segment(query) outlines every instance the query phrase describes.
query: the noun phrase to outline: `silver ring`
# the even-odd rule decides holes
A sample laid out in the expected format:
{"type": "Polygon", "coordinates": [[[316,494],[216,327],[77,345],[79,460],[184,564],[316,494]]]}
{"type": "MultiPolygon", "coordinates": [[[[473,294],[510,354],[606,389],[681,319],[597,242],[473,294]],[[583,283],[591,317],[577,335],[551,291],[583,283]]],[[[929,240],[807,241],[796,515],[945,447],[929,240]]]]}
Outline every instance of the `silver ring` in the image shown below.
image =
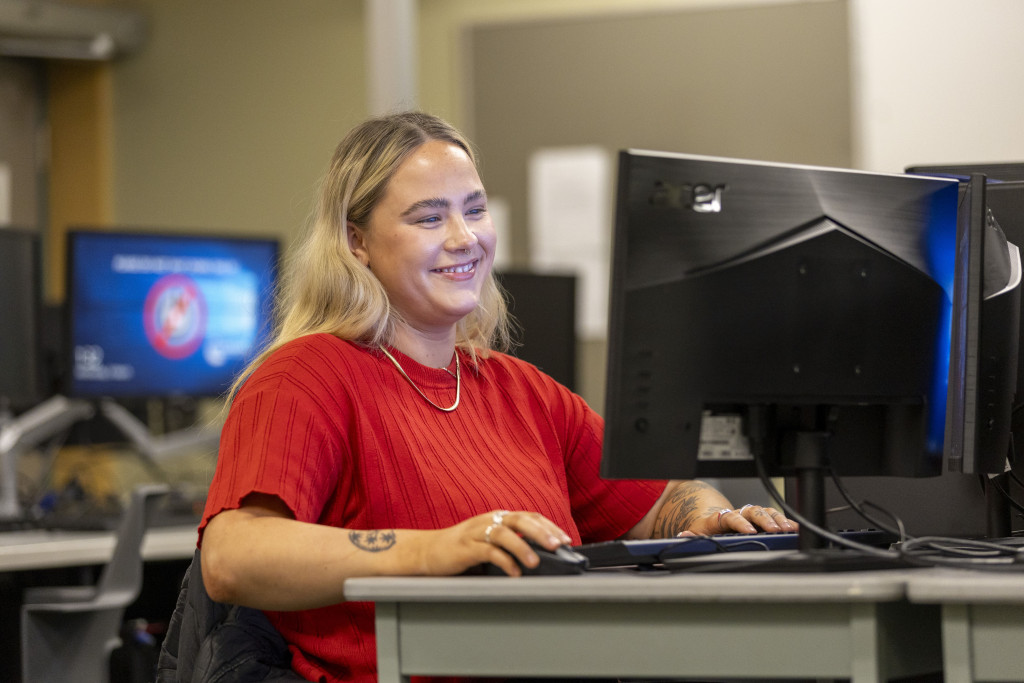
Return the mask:
{"type": "Polygon", "coordinates": [[[726,508],[723,509],[718,512],[718,517],[717,519],[718,523],[721,523],[721,520],[725,513],[726,514],[732,512],[733,510],[726,508]]]}
{"type": "Polygon", "coordinates": [[[744,513],[742,512],[748,508],[753,507],[755,506],[752,504],[745,504],[739,511],[741,515],[744,513]]]}
{"type": "Polygon", "coordinates": [[[492,518],[493,524],[499,526],[503,524],[503,518],[510,512],[507,510],[500,510],[495,512],[494,511],[492,518]]]}
{"type": "Polygon", "coordinates": [[[489,544],[493,544],[493,541],[491,539],[491,534],[494,529],[498,526],[493,524],[487,526],[485,530],[484,537],[485,542],[489,544]]]}

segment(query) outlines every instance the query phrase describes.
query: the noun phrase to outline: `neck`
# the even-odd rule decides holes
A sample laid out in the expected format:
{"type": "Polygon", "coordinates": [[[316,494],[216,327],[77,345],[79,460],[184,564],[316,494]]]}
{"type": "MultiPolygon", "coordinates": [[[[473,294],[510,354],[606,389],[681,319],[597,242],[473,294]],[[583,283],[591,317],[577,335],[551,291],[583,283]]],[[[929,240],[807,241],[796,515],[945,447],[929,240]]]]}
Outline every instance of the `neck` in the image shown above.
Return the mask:
{"type": "Polygon", "coordinates": [[[442,333],[427,333],[407,327],[400,327],[396,332],[394,347],[407,356],[428,367],[443,368],[449,365],[455,351],[455,332],[454,327],[442,333]]]}

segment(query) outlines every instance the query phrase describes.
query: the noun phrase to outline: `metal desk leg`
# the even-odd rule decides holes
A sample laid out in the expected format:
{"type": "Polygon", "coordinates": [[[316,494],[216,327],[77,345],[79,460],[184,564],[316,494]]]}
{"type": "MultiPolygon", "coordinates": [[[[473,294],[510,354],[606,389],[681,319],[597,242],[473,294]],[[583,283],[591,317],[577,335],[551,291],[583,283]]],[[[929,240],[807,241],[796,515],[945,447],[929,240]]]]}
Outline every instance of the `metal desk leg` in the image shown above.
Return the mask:
{"type": "Polygon", "coordinates": [[[943,659],[946,681],[973,681],[973,664],[970,621],[970,607],[965,604],[947,604],[942,606],[942,625],[943,659]]]}
{"type": "Polygon", "coordinates": [[[851,683],[878,683],[885,680],[885,666],[881,656],[876,606],[872,604],[852,604],[850,610],[851,683]]]}
{"type": "Polygon", "coordinates": [[[409,683],[410,677],[402,675],[400,663],[398,609],[397,603],[376,603],[376,642],[378,665],[378,683],[409,683]]]}

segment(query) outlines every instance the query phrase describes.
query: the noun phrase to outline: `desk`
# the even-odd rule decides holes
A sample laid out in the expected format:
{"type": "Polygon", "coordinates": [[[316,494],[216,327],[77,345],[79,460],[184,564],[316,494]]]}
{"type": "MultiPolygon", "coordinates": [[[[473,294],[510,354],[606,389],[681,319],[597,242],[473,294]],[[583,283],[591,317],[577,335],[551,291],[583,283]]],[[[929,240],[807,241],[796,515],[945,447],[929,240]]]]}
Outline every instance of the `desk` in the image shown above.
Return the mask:
{"type": "MultiPolygon", "coordinates": [[[[57,531],[31,530],[0,533],[0,681],[17,681],[20,676],[20,626],[19,619],[22,590],[33,585],[48,585],[47,570],[56,570],[59,577],[65,578],[63,569],[107,564],[112,557],[115,541],[115,532],[57,531]]],[[[197,532],[195,527],[156,527],[147,530],[142,547],[143,559],[148,563],[142,594],[125,617],[139,617],[155,621],[169,618],[174,608],[184,564],[191,560],[195,551],[197,532]]],[[[76,582],[77,581],[58,581],[61,585],[76,582]]]]}
{"type": "Polygon", "coordinates": [[[406,681],[410,675],[626,677],[848,678],[859,683],[936,671],[941,667],[939,607],[905,602],[906,573],[897,571],[818,574],[667,574],[595,573],[566,577],[382,577],[347,580],[346,598],[376,602],[379,683],[406,681]]]}
{"type": "MultiPolygon", "coordinates": [[[[54,531],[42,530],[30,530],[0,533],[0,572],[32,570],[105,564],[112,558],[114,545],[114,532],[54,531]]],[[[143,561],[182,560],[191,559],[196,548],[197,530],[192,527],[169,527],[147,529],[142,548],[143,561]]]]}
{"type": "Polygon", "coordinates": [[[943,652],[946,681],[1020,681],[1024,675],[1024,572],[1011,573],[937,569],[916,573],[909,578],[907,589],[908,599],[915,603],[941,605],[943,652]]]}

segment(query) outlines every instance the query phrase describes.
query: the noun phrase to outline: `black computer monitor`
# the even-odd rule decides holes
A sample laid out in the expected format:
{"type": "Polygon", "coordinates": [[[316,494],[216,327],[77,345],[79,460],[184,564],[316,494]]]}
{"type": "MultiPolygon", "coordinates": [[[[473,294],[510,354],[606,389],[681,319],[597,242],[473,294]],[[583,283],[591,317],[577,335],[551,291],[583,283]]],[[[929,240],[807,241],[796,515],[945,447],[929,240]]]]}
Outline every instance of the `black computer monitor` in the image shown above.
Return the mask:
{"type": "Polygon", "coordinates": [[[984,174],[973,174],[961,184],[959,211],[958,285],[955,289],[946,445],[948,469],[953,472],[992,474],[1003,474],[1008,464],[1012,408],[1017,389],[1021,294],[1021,264],[1018,247],[1008,241],[987,201],[987,182],[984,174]]]}
{"type": "MultiPolygon", "coordinates": [[[[1002,230],[1008,241],[1019,248],[1024,246],[1024,180],[1019,181],[989,182],[986,186],[986,203],[1002,230]]],[[[1011,431],[1011,453],[1024,446],[1024,343],[1019,342],[1024,338],[1024,310],[1020,315],[1017,337],[1018,345],[1016,385],[1017,389],[1014,402],[1011,431]]],[[[1022,175],[1024,175],[1024,165],[1022,165],[1022,175]]]]}
{"type": "Polygon", "coordinates": [[[941,164],[933,165],[916,165],[907,167],[905,172],[920,175],[946,175],[963,180],[967,180],[971,174],[978,173],[983,174],[991,181],[1024,181],[1024,162],[985,162],[980,163],[941,164]]]}
{"type": "Polygon", "coordinates": [[[565,274],[539,273],[526,271],[507,270],[495,273],[506,295],[508,307],[517,324],[516,345],[511,354],[531,363],[568,388],[576,391],[576,276],[565,274]]]}
{"type": "MultiPolygon", "coordinates": [[[[971,174],[984,172],[986,179],[984,186],[984,204],[1008,243],[1019,247],[1024,244],[1024,163],[1001,163],[997,164],[949,164],[933,166],[916,166],[908,168],[906,172],[924,175],[936,175],[954,178],[961,182],[962,194],[966,193],[971,180],[971,174]]],[[[1019,321],[1014,342],[1018,348],[1015,375],[1010,365],[1004,365],[1000,372],[1001,377],[1015,376],[1016,393],[1013,406],[1011,436],[1011,454],[1017,444],[1024,444],[1024,362],[1024,344],[1018,343],[1024,336],[1024,312],[1016,314],[1019,321]]],[[[992,287],[998,286],[999,274],[989,268],[986,273],[992,287]]],[[[968,462],[966,472],[976,471],[990,473],[996,468],[973,468],[968,462]]],[[[996,319],[996,313],[985,317],[996,319]]],[[[988,234],[990,242],[993,238],[991,230],[988,234]]],[[[988,304],[993,307],[999,304],[988,304]]]]}
{"type": "Polygon", "coordinates": [[[801,510],[817,523],[824,518],[821,478],[826,467],[841,475],[933,476],[941,472],[956,248],[958,183],[952,180],[640,151],[620,153],[611,285],[605,445],[601,473],[612,478],[677,478],[767,475],[797,477],[801,510]],[[708,448],[708,418],[732,420],[742,438],[730,449],[708,448]]]}
{"type": "Polygon", "coordinates": [[[41,289],[40,272],[40,238],[36,231],[12,228],[0,228],[0,332],[0,412],[7,410],[14,412],[30,406],[40,399],[40,382],[38,358],[38,321],[41,289]]]}
{"type": "Polygon", "coordinates": [[[209,397],[223,394],[269,333],[278,261],[278,242],[272,239],[149,232],[74,230],[68,234],[67,324],[69,363],[69,395],[80,398],[130,398],[209,397]]]}

